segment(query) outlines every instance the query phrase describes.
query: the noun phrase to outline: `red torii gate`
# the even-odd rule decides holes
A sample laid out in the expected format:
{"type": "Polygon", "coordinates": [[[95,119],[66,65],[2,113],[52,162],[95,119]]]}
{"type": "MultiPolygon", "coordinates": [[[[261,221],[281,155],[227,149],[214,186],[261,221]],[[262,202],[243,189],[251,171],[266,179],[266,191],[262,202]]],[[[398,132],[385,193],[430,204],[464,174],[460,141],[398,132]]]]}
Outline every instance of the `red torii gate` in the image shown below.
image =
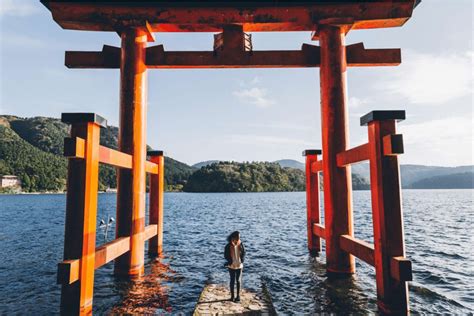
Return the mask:
{"type": "Polygon", "coordinates": [[[354,255],[376,267],[378,304],[380,311],[388,313],[405,313],[409,312],[406,280],[411,280],[411,264],[404,256],[403,226],[397,154],[403,153],[402,135],[395,134],[395,121],[406,118],[404,111],[374,111],[361,118],[361,124],[369,127],[369,143],[348,150],[346,71],[347,66],[395,66],[401,63],[400,49],[365,49],[362,43],[345,46],[345,35],[351,30],[402,26],[409,18],[420,0],[304,1],[136,1],[102,1],[40,0],[51,12],[54,20],[65,29],[117,32],[121,38],[121,48],[104,45],[101,52],[66,52],[65,65],[70,68],[117,68],[121,69],[119,151],[99,146],[100,127],[106,123],[104,119],[92,113],[64,113],[62,119],[72,125],[71,137],[65,140],[65,154],[69,159],[64,261],[59,264],[58,281],[62,284],[61,313],[87,314],[91,312],[95,269],[115,258],[115,273],[138,277],[144,273],[144,242],[151,238],[150,253],[159,254],[162,248],[164,159],[162,152],[150,152],[151,161],[146,161],[146,100],[148,68],[267,68],[320,67],[322,134],[322,160],[318,160],[319,150],[305,150],[306,162],[308,217],[308,248],[313,255],[320,250],[320,238],[325,238],[328,276],[350,275],[355,272],[354,255]],[[117,220],[117,240],[95,248],[98,168],[100,162],[118,166],[117,220]],[[351,178],[349,164],[363,160],[370,160],[374,234],[374,246],[353,237],[351,178]],[[320,46],[304,44],[300,50],[280,51],[253,51],[250,35],[244,32],[312,31],[312,40],[319,40],[320,46]],[[213,51],[166,51],[162,45],[147,47],[146,43],[154,41],[154,32],[217,32],[213,51]],[[145,228],[145,175],[151,173],[150,225],[145,228]],[[325,227],[319,221],[319,185],[318,174],[321,170],[324,176],[325,227]]]}

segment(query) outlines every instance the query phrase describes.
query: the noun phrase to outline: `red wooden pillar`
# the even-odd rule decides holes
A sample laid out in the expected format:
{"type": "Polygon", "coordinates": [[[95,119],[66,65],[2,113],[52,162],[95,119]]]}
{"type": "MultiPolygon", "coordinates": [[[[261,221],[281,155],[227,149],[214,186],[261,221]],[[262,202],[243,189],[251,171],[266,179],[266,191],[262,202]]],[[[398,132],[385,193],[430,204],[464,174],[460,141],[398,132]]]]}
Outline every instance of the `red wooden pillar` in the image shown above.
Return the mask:
{"type": "Polygon", "coordinates": [[[355,262],[354,257],[340,248],[339,239],[340,235],[353,235],[351,184],[351,174],[350,167],[337,167],[336,154],[348,149],[348,136],[346,82],[346,71],[347,67],[344,40],[345,36],[342,27],[329,25],[321,25],[318,30],[321,49],[320,82],[321,88],[322,147],[324,200],[326,244],[327,270],[329,274],[350,274],[355,272],[355,262]]]}
{"type": "Polygon", "coordinates": [[[120,109],[119,150],[132,155],[132,170],[120,169],[118,173],[117,214],[116,237],[130,236],[130,251],[116,259],[115,272],[120,275],[141,276],[144,271],[144,244],[146,175],[145,171],[146,149],[146,104],[147,82],[145,58],[146,52],[147,32],[141,29],[134,28],[124,30],[121,34],[122,43],[121,48],[120,109]]]}
{"type": "Polygon", "coordinates": [[[405,119],[405,111],[373,111],[361,118],[361,125],[368,125],[368,132],[370,152],[370,173],[374,238],[374,257],[376,273],[377,294],[379,310],[384,313],[397,314],[405,314],[409,312],[407,283],[403,280],[398,280],[394,278],[397,261],[391,258],[398,257],[404,257],[405,253],[404,244],[403,219],[401,201],[401,191],[398,159],[397,154],[403,153],[403,146],[401,135],[396,135],[396,121],[405,119]]]}
{"type": "MultiPolygon", "coordinates": [[[[98,185],[99,151],[100,127],[106,125],[105,119],[92,113],[62,113],[62,122],[72,124],[71,133],[72,138],[78,137],[85,140],[85,150],[83,158],[70,157],[68,167],[66,211],[64,253],[64,260],[80,259],[79,264],[79,280],[71,284],[63,283],[61,290],[61,305],[60,310],[63,315],[91,314],[92,310],[94,279],[96,228],[98,185]]],[[[67,147],[64,153],[67,157],[67,147]]],[[[58,280],[62,276],[58,275],[58,280]]]]}
{"type": "Polygon", "coordinates": [[[162,253],[163,245],[163,225],[164,207],[163,209],[164,201],[164,160],[163,151],[149,151],[148,154],[153,162],[158,165],[158,174],[152,174],[150,178],[149,200],[150,198],[149,207],[149,225],[157,225],[157,235],[150,239],[149,244],[148,251],[150,255],[159,255],[162,253]]]}
{"type": "Polygon", "coordinates": [[[321,250],[320,238],[313,233],[313,224],[320,223],[319,188],[319,172],[312,172],[312,164],[318,161],[318,157],[321,153],[321,150],[306,150],[302,153],[306,158],[305,170],[306,174],[306,190],[307,212],[307,224],[308,246],[309,251],[312,256],[316,256],[321,250]]]}

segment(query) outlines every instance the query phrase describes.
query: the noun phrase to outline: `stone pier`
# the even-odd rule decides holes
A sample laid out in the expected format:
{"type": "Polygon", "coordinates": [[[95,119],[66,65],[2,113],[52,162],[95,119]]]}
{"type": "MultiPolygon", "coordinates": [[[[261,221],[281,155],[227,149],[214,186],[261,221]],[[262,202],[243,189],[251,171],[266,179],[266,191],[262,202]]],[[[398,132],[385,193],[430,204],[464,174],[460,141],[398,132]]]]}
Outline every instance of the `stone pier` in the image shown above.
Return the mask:
{"type": "Polygon", "coordinates": [[[242,289],[240,295],[241,301],[237,303],[230,301],[230,292],[227,285],[222,285],[210,284],[205,286],[201,294],[193,314],[194,316],[203,315],[276,315],[270,299],[262,293],[257,293],[247,289],[242,289]]]}

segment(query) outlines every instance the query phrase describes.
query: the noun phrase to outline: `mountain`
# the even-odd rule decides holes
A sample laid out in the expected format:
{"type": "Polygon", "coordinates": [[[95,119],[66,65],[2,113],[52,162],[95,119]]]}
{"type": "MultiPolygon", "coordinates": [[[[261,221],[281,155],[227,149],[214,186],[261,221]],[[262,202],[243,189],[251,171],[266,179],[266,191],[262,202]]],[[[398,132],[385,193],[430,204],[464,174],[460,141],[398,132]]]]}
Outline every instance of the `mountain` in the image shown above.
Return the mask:
{"type": "MultiPolygon", "coordinates": [[[[429,183],[420,181],[422,180],[437,177],[453,175],[466,173],[470,173],[474,172],[474,166],[445,167],[437,166],[429,166],[421,165],[408,164],[400,166],[401,179],[403,188],[412,188],[412,184],[419,182],[416,188],[420,188],[421,183],[429,183]]],[[[367,179],[371,178],[370,177],[369,163],[361,163],[352,165],[352,172],[361,175],[367,179]]],[[[456,178],[455,175],[451,180],[456,178]]]]}
{"type": "Polygon", "coordinates": [[[436,176],[419,180],[411,184],[409,188],[418,189],[474,189],[474,172],[464,172],[466,173],[447,174],[449,175],[436,176]]]}
{"type": "Polygon", "coordinates": [[[64,189],[66,182],[66,159],[57,155],[40,150],[24,140],[5,123],[0,126],[0,174],[12,174],[17,175],[22,182],[22,186],[24,191],[32,192],[37,191],[56,191],[64,189]]]}
{"type": "MultiPolygon", "coordinates": [[[[9,115],[0,115],[0,174],[10,174],[17,175],[23,183],[23,190],[31,192],[42,191],[60,191],[65,189],[67,160],[62,155],[64,137],[68,136],[69,126],[54,118],[42,117],[22,118],[9,115]]],[[[165,156],[165,183],[168,190],[179,190],[183,189],[194,192],[219,189],[234,192],[258,192],[262,190],[276,191],[287,190],[291,191],[304,190],[304,164],[296,160],[284,159],[273,162],[251,162],[241,163],[213,160],[197,163],[193,167],[165,156]],[[188,180],[192,181],[188,186],[188,180]]],[[[472,188],[472,177],[474,166],[446,167],[415,165],[401,165],[402,188],[472,188]]],[[[369,163],[360,163],[352,166],[352,182],[354,191],[369,189],[369,163]]],[[[99,189],[116,188],[116,168],[101,164],[99,171],[99,189]]],[[[118,127],[110,126],[101,130],[101,144],[114,149],[118,148],[118,127]]]]}
{"type": "Polygon", "coordinates": [[[445,167],[434,166],[414,165],[403,165],[399,168],[401,169],[402,185],[409,187],[416,182],[425,179],[434,177],[445,176],[460,174],[468,172],[474,172],[474,166],[445,167]]]}
{"type": "MultiPolygon", "coordinates": [[[[69,126],[54,118],[42,117],[23,118],[4,114],[0,119],[0,126],[2,130],[0,136],[0,174],[13,174],[19,176],[23,184],[23,191],[56,191],[65,189],[65,183],[67,160],[62,157],[64,137],[69,136],[69,126]],[[53,179],[57,179],[55,186],[43,179],[38,181],[38,174],[48,173],[53,179]],[[27,167],[29,161],[35,162],[34,167],[27,167]],[[54,166],[55,170],[51,171],[49,166],[54,166]],[[32,177],[34,181],[28,181],[32,177]]],[[[185,164],[165,156],[165,183],[169,189],[180,189],[186,182],[195,169],[185,164]]],[[[99,189],[116,188],[116,171],[114,167],[101,164],[99,172],[99,189]]],[[[109,126],[101,130],[100,144],[110,148],[118,149],[118,127],[109,126]]]]}
{"type": "Polygon", "coordinates": [[[279,160],[275,161],[276,164],[277,162],[280,166],[285,167],[293,168],[303,170],[304,172],[305,168],[305,164],[300,162],[296,160],[288,159],[281,159],[283,160],[279,160]]]}
{"type": "Polygon", "coordinates": [[[260,162],[247,163],[229,162],[218,162],[203,167],[192,174],[183,189],[186,192],[264,192],[299,191],[303,191],[305,187],[305,177],[304,172],[298,169],[288,168],[282,168],[278,163],[260,162]]]}
{"type": "Polygon", "coordinates": [[[198,162],[198,163],[192,165],[193,168],[200,169],[203,167],[216,163],[220,162],[218,161],[220,160],[209,160],[207,161],[198,162]]]}

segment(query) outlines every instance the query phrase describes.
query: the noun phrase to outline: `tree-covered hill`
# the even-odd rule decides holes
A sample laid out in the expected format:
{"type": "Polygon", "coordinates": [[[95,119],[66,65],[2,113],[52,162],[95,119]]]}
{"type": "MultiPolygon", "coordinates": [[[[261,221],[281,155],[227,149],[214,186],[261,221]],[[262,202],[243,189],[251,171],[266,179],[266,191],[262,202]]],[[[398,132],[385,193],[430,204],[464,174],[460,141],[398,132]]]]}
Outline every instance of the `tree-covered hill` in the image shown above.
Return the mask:
{"type": "Polygon", "coordinates": [[[187,192],[259,192],[272,191],[276,192],[283,191],[303,191],[305,187],[305,175],[301,170],[288,168],[283,168],[277,163],[260,162],[248,163],[226,162],[217,162],[203,167],[191,175],[183,190],[187,192]]]}
{"type": "MultiPolygon", "coordinates": [[[[56,191],[65,189],[65,182],[67,161],[62,157],[64,138],[69,135],[69,126],[54,118],[42,117],[22,118],[4,114],[0,119],[0,125],[3,129],[0,138],[0,174],[10,174],[17,175],[22,181],[24,191],[56,191]],[[62,181],[56,181],[56,186],[44,179],[39,182],[35,180],[32,184],[28,185],[28,177],[36,177],[49,172],[51,165],[56,169],[53,175],[62,181]],[[26,168],[28,161],[34,161],[34,167],[26,168]],[[51,160],[51,164],[47,163],[51,160]]],[[[181,188],[195,169],[185,164],[165,156],[165,184],[172,189],[181,188]]],[[[116,169],[110,166],[100,165],[99,186],[101,190],[108,188],[116,188],[116,169]]],[[[101,129],[100,144],[117,150],[118,146],[118,128],[113,126],[101,129]]]]}
{"type": "Polygon", "coordinates": [[[31,192],[40,191],[56,191],[64,189],[66,181],[66,160],[62,157],[40,150],[24,140],[15,132],[7,126],[0,124],[0,174],[13,174],[18,176],[22,182],[23,191],[31,192]]]}
{"type": "MultiPolygon", "coordinates": [[[[22,118],[9,115],[0,115],[0,174],[10,174],[18,176],[23,184],[23,191],[35,192],[40,191],[60,191],[65,189],[67,160],[62,157],[64,138],[69,135],[69,126],[54,118],[42,117],[22,118]]],[[[303,191],[305,187],[305,178],[301,163],[293,160],[280,160],[273,163],[265,162],[240,163],[232,162],[207,161],[197,164],[200,168],[192,167],[165,156],[165,182],[168,190],[184,190],[190,192],[251,192],[274,191],[303,191]],[[290,165],[297,168],[286,167],[290,165]]],[[[473,188],[473,166],[468,166],[452,168],[415,165],[401,165],[402,180],[405,188],[473,188]]],[[[367,164],[353,165],[352,184],[354,190],[366,190],[370,188],[367,164]]],[[[99,176],[99,189],[116,188],[116,168],[101,164],[99,176]]],[[[101,130],[101,144],[114,149],[118,149],[118,127],[109,126],[101,130]]]]}
{"type": "MultiPolygon", "coordinates": [[[[283,167],[277,162],[272,163],[268,162],[249,162],[245,163],[231,162],[218,162],[203,166],[191,175],[183,190],[187,192],[260,192],[301,191],[305,191],[305,172],[296,168],[283,167]]],[[[363,178],[353,173],[352,178],[353,190],[366,190],[370,189],[370,184],[363,178]]],[[[322,176],[321,178],[321,186],[323,185],[322,176]]]]}
{"type": "Polygon", "coordinates": [[[218,160],[209,160],[200,162],[197,163],[192,165],[192,167],[197,168],[195,169],[199,169],[206,166],[210,165],[214,163],[218,163],[220,161],[218,160]]]}

